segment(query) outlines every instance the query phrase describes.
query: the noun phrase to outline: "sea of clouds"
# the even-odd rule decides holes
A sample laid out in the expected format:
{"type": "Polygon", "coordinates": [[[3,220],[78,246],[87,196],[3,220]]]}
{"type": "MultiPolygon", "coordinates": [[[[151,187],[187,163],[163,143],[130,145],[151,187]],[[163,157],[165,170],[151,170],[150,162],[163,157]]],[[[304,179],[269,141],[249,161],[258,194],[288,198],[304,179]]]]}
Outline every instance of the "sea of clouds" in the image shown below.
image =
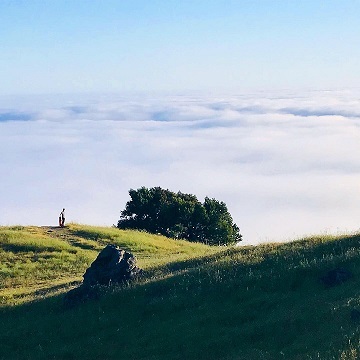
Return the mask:
{"type": "Polygon", "coordinates": [[[233,95],[182,95],[172,96],[150,95],[78,95],[0,97],[0,168],[1,176],[0,199],[0,225],[26,224],[41,225],[56,225],[59,212],[65,207],[68,221],[99,225],[116,225],[120,213],[129,199],[128,190],[132,188],[160,186],[171,190],[195,194],[201,202],[206,196],[224,201],[243,235],[245,245],[269,241],[285,241],[316,233],[354,232],[360,228],[360,90],[336,91],[304,91],[258,92],[233,95]]]}

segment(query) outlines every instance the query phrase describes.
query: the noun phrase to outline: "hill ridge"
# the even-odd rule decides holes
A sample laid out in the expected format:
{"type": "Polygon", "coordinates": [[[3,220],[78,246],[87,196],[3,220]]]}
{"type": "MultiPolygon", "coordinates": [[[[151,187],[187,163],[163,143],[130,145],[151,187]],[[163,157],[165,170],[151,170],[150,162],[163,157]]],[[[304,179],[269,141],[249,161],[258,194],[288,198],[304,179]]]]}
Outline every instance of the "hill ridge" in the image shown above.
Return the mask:
{"type": "Polygon", "coordinates": [[[94,359],[98,358],[117,359],[120,353],[123,358],[147,359],[355,359],[359,357],[359,323],[350,318],[352,310],[360,309],[360,292],[359,288],[360,262],[359,234],[335,236],[315,236],[288,243],[238,247],[214,247],[174,240],[141,232],[122,231],[117,229],[70,224],[68,228],[47,234],[45,229],[21,227],[0,227],[1,293],[0,321],[5,325],[0,330],[0,359],[48,358],[59,359],[81,358],[94,359]],[[84,270],[96,256],[103,245],[111,242],[128,247],[137,256],[139,264],[146,272],[145,278],[126,287],[113,288],[97,301],[92,301],[68,312],[62,308],[63,292],[80,282],[84,270]],[[319,280],[326,272],[340,266],[351,271],[353,277],[339,286],[328,288],[319,280]],[[46,285],[54,287],[53,291],[46,291],[46,285]]]}

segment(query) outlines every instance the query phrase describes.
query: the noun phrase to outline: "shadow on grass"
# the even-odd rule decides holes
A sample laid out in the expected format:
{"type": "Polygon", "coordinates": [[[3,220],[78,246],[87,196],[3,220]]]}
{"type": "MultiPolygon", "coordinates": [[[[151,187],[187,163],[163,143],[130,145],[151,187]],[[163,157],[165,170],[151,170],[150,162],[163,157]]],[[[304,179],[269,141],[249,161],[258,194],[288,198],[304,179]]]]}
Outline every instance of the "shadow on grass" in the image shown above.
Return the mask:
{"type": "Polygon", "coordinates": [[[72,281],[70,282],[65,284],[61,284],[47,287],[40,289],[34,291],[34,295],[38,296],[39,297],[48,296],[54,293],[56,293],[60,290],[66,290],[78,285],[82,282],[78,281],[72,281]]]}
{"type": "Polygon", "coordinates": [[[238,249],[230,248],[217,253],[211,255],[185,260],[175,261],[164,265],[153,267],[146,271],[147,276],[151,277],[160,273],[166,274],[187,271],[209,264],[213,263],[217,259],[218,259],[235,254],[239,251],[238,249]]]}
{"type": "Polygon", "coordinates": [[[98,251],[100,248],[99,244],[97,244],[83,243],[83,242],[72,239],[68,239],[67,241],[73,246],[78,247],[84,250],[94,250],[98,251]]]}
{"type": "MultiPolygon", "coordinates": [[[[230,248],[205,257],[173,262],[150,269],[145,276],[129,286],[118,286],[104,292],[104,297],[99,300],[90,300],[85,304],[65,312],[62,305],[63,293],[15,307],[8,307],[0,310],[0,342],[5,345],[0,350],[0,359],[12,358],[16,359],[33,357],[59,359],[68,350],[80,355],[79,345],[91,346],[92,340],[105,351],[112,348],[104,347],[103,342],[116,338],[118,348],[129,352],[144,347],[143,360],[153,350],[154,357],[159,354],[158,359],[168,359],[171,352],[161,352],[160,338],[172,346],[180,346],[182,336],[190,341],[199,333],[198,342],[194,341],[193,349],[197,349],[209,337],[220,329],[220,335],[209,339],[218,341],[217,347],[231,351],[232,346],[239,355],[243,351],[240,340],[248,347],[243,350],[253,354],[251,348],[264,346],[266,351],[275,346],[273,332],[283,325],[294,330],[289,336],[289,343],[295,342],[300,332],[309,333],[307,328],[311,320],[314,297],[320,296],[322,306],[314,310],[330,316],[328,320],[333,325],[334,305],[351,297],[357,290],[347,284],[338,291],[325,291],[319,283],[309,291],[303,287],[296,287],[296,294],[289,293],[290,284],[286,281],[302,274],[294,262],[317,259],[322,260],[319,267],[312,268],[308,276],[312,278],[328,267],[338,263],[350,264],[355,258],[347,255],[353,249],[357,250],[360,236],[356,235],[331,241],[306,239],[295,243],[244,248],[230,248]],[[260,261],[252,263],[236,262],[238,256],[259,256],[260,261]],[[219,269],[231,270],[230,275],[221,281],[216,278],[219,269]],[[256,268],[265,275],[261,279],[252,278],[248,270],[256,268]],[[267,291],[264,286],[274,274],[275,290],[267,291]],[[195,276],[196,269],[210,266],[211,270],[195,276]],[[246,285],[253,283],[247,293],[246,286],[241,286],[247,273],[246,285]],[[309,312],[307,320],[301,320],[305,310],[309,312]],[[279,317],[271,315],[274,310],[280,317],[280,327],[278,321],[279,317]],[[75,335],[77,349],[71,345],[75,335]],[[264,343],[259,335],[259,330],[263,331],[264,343]],[[225,267],[219,260],[226,258],[225,267]],[[241,307],[245,307],[244,313],[239,312],[241,307]],[[130,343],[122,342],[124,337],[130,343]],[[21,349],[17,354],[16,345],[21,349]],[[244,322],[251,315],[249,322],[244,322]],[[67,334],[72,331],[72,337],[67,334]]],[[[54,286],[38,292],[39,298],[46,294],[42,291],[57,292],[62,287],[54,286]]],[[[182,358],[199,359],[202,353],[194,351],[191,356],[182,358]]],[[[356,262],[359,262],[359,254],[355,251],[356,262]]],[[[280,350],[282,345],[280,339],[277,344],[280,350]]],[[[97,358],[95,352],[90,358],[97,358]]]]}
{"type": "MultiPolygon", "coordinates": [[[[297,273],[304,276],[304,269],[296,265],[306,258],[314,262],[319,261],[317,266],[309,265],[309,276],[321,277],[327,270],[339,265],[354,266],[359,262],[359,249],[360,235],[353,235],[340,238],[333,241],[322,241],[318,239],[306,239],[291,243],[279,244],[273,245],[264,244],[257,247],[243,247],[229,248],[214,254],[187,260],[175,261],[159,266],[155,266],[145,271],[143,275],[133,282],[131,287],[139,287],[151,285],[158,290],[170,282],[178,281],[184,273],[190,274],[198,269],[211,268],[213,272],[218,268],[225,272],[231,270],[231,276],[239,276],[246,273],[249,268],[253,271],[263,271],[263,278],[270,278],[275,275],[281,278],[288,278],[297,273]],[[252,256],[260,251],[262,260],[248,264],[236,261],[237,257],[252,256]],[[348,254],[351,250],[355,250],[352,254],[348,254]],[[226,258],[225,262],[218,262],[226,258]]],[[[62,289],[68,289],[81,283],[77,281],[64,284],[51,286],[46,288],[34,291],[34,295],[41,298],[33,301],[49,301],[44,296],[57,292],[62,289]]],[[[16,246],[3,244],[11,251],[32,251],[30,246],[16,246]]],[[[97,250],[95,246],[77,243],[77,246],[97,250]]],[[[120,291],[129,286],[125,285],[112,287],[114,291],[120,291]]],[[[323,288],[319,282],[319,290],[323,288]]],[[[152,291],[154,294],[158,291],[152,291]]],[[[26,305],[18,305],[21,307],[26,305]]]]}
{"type": "Polygon", "coordinates": [[[86,230],[74,230],[70,232],[76,236],[86,239],[94,241],[105,240],[111,240],[113,236],[105,234],[100,234],[96,231],[86,230]]]}
{"type": "Polygon", "coordinates": [[[51,246],[40,246],[28,244],[8,244],[4,243],[6,244],[1,244],[0,246],[3,250],[15,253],[24,252],[45,252],[43,251],[51,252],[55,252],[59,251],[59,249],[55,247],[51,246]]]}
{"type": "MultiPolygon", "coordinates": [[[[186,260],[175,261],[159,266],[148,268],[141,277],[134,282],[134,286],[141,286],[150,282],[156,287],[162,287],[161,283],[166,282],[166,278],[177,278],[185,273],[191,273],[205,267],[220,268],[223,273],[229,272],[230,276],[241,276],[242,272],[246,273],[246,268],[251,268],[251,271],[261,271],[263,278],[274,276],[287,277],[294,273],[298,273],[297,278],[292,281],[296,290],[303,282],[304,270],[317,281],[328,270],[338,266],[345,266],[354,269],[359,261],[360,251],[359,247],[360,235],[354,235],[330,240],[322,241],[321,237],[317,238],[300,240],[296,242],[281,244],[266,244],[255,247],[244,247],[228,248],[215,254],[186,260]],[[237,261],[238,257],[251,257],[260,252],[260,261],[248,264],[237,261]],[[310,261],[309,266],[302,265],[305,259],[310,261]],[[220,261],[227,259],[219,265],[215,265],[220,261]]],[[[78,281],[66,284],[53,286],[33,292],[40,297],[79,284],[78,281]]],[[[38,249],[27,246],[20,246],[9,244],[3,244],[2,247],[12,251],[33,251],[38,249]]],[[[86,249],[99,250],[95,245],[78,243],[75,245],[86,249]]],[[[119,290],[125,287],[120,285],[119,290]]]]}
{"type": "Polygon", "coordinates": [[[285,261],[292,261],[298,259],[308,259],[314,261],[324,261],[325,257],[329,258],[328,265],[332,266],[337,262],[342,262],[350,260],[352,257],[356,257],[359,255],[360,235],[356,234],[332,239],[330,240],[325,237],[317,236],[304,239],[279,245],[278,244],[279,253],[275,255],[272,251],[265,258],[270,261],[273,259],[286,254],[287,260],[285,261]]]}

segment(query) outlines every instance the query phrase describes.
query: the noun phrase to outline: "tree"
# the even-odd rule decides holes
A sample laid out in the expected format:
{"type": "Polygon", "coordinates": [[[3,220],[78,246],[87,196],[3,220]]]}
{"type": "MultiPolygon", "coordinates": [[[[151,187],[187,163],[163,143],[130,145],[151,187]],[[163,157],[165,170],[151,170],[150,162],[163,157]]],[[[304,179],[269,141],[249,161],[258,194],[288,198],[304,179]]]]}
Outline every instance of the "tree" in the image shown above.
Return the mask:
{"type": "Polygon", "coordinates": [[[185,239],[191,241],[202,242],[213,245],[222,245],[234,243],[240,241],[242,237],[239,231],[238,226],[234,223],[225,203],[206,197],[203,204],[199,201],[195,195],[181,193],[181,192],[176,193],[157,187],[149,188],[142,187],[136,190],[130,188],[129,193],[131,200],[126,203],[125,209],[121,211],[120,218],[116,226],[120,229],[133,229],[144,230],[154,234],[159,233],[166,236],[177,239],[185,239]]]}
{"type": "Polygon", "coordinates": [[[232,217],[228,211],[225,203],[206,197],[205,199],[204,206],[208,219],[206,230],[207,238],[212,239],[212,243],[216,243],[221,244],[223,240],[222,239],[226,238],[229,243],[234,243],[240,241],[242,237],[239,232],[239,228],[233,221],[232,217]]]}

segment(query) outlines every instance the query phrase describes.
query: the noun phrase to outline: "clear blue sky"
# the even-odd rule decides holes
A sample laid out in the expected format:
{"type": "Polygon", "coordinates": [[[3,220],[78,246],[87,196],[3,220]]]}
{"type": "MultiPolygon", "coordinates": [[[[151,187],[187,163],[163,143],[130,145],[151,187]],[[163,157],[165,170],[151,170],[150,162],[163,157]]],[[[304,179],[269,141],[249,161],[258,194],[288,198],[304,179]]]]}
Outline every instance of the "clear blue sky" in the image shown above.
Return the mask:
{"type": "Polygon", "coordinates": [[[162,0],[0,0],[0,94],[40,93],[169,91],[174,92],[193,90],[228,91],[239,91],[245,89],[294,88],[333,88],[358,86],[360,79],[360,0],[296,0],[236,0],[162,0]]]}

